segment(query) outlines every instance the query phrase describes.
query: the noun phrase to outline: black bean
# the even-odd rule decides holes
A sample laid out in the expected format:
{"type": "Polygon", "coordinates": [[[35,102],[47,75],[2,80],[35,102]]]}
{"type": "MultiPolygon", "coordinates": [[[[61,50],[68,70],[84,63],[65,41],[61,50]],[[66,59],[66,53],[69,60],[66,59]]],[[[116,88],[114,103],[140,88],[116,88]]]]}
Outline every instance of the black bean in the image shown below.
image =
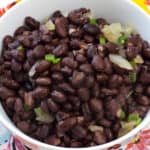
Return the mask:
{"type": "Polygon", "coordinates": [[[138,98],[137,97],[137,102],[142,105],[147,106],[150,104],[150,99],[146,96],[142,96],[138,98]]]}
{"type": "Polygon", "coordinates": [[[81,126],[77,125],[79,126],[75,126],[72,130],[72,134],[73,138],[78,139],[82,139],[86,137],[87,135],[87,130],[86,130],[81,126]]]}
{"type": "Polygon", "coordinates": [[[79,87],[80,86],[84,83],[86,76],[83,72],[74,72],[72,77],[72,81],[71,81],[73,86],[75,87],[79,87]]]}
{"type": "Polygon", "coordinates": [[[103,71],[103,70],[105,66],[104,61],[102,57],[98,55],[94,55],[92,62],[92,64],[95,70],[98,71],[103,71]]]}
{"type": "Polygon", "coordinates": [[[146,91],[146,93],[149,97],[150,95],[150,87],[149,85],[146,91]]]}
{"type": "Polygon", "coordinates": [[[103,109],[103,105],[102,100],[94,98],[90,100],[90,106],[92,111],[98,113],[96,112],[101,112],[103,109]]]}
{"type": "Polygon", "coordinates": [[[96,46],[92,45],[89,45],[88,49],[87,50],[87,55],[89,58],[93,58],[95,54],[96,55],[97,54],[97,50],[96,46]]]}
{"type": "Polygon", "coordinates": [[[50,67],[50,63],[44,60],[41,61],[37,64],[36,68],[35,68],[38,73],[41,73],[45,71],[50,67]]]}
{"type": "Polygon", "coordinates": [[[51,99],[49,98],[47,101],[48,106],[51,112],[57,112],[59,109],[58,105],[51,99]]]}
{"type": "Polygon", "coordinates": [[[74,24],[78,25],[82,25],[88,22],[89,20],[89,18],[87,17],[83,17],[83,15],[89,12],[89,10],[84,8],[79,8],[81,9],[78,9],[71,11],[68,15],[69,20],[74,24]]]}
{"type": "MultiPolygon", "coordinates": [[[[111,121],[108,120],[103,118],[104,119],[101,119],[98,123],[102,126],[106,127],[107,128],[111,127],[112,124],[111,121]]],[[[117,132],[117,131],[116,130],[116,132],[117,132]]]]}
{"type": "Polygon", "coordinates": [[[66,55],[67,51],[68,53],[68,48],[67,44],[60,44],[62,45],[58,45],[53,51],[53,54],[57,56],[61,56],[66,55]]]}
{"type": "Polygon", "coordinates": [[[36,29],[38,29],[40,24],[38,21],[31,17],[26,17],[25,20],[25,24],[30,28],[33,30],[36,29]]]}
{"type": "Polygon", "coordinates": [[[62,17],[58,18],[55,19],[56,32],[57,32],[59,36],[63,37],[63,38],[67,36],[68,32],[68,22],[66,18],[62,17]]]}
{"type": "Polygon", "coordinates": [[[75,92],[75,90],[71,87],[72,86],[67,83],[62,83],[58,85],[59,88],[64,91],[68,93],[74,94],[75,92]]]}
{"type": "Polygon", "coordinates": [[[14,89],[14,90],[19,88],[19,83],[14,80],[13,80],[6,78],[4,80],[3,78],[3,82],[2,80],[3,85],[9,88],[14,89]]]}
{"type": "Polygon", "coordinates": [[[105,46],[109,52],[110,53],[118,53],[119,48],[118,50],[117,45],[111,42],[108,42],[108,44],[107,42],[105,46]]]}
{"type": "Polygon", "coordinates": [[[73,60],[75,59],[69,57],[64,57],[66,58],[63,58],[62,62],[61,62],[63,66],[67,66],[71,68],[76,68],[77,66],[77,62],[73,60]]]}
{"type": "Polygon", "coordinates": [[[75,117],[70,117],[72,118],[69,118],[59,122],[58,123],[57,127],[58,131],[63,132],[65,132],[69,130],[74,126],[76,125],[77,121],[75,117]]]}
{"type": "Polygon", "coordinates": [[[70,76],[72,73],[72,69],[66,66],[62,68],[61,67],[61,72],[65,75],[70,76]]]}
{"type": "Polygon", "coordinates": [[[46,139],[45,142],[48,144],[57,146],[60,145],[61,141],[59,138],[54,135],[55,136],[51,136],[46,139]]]}
{"type": "Polygon", "coordinates": [[[56,119],[58,122],[66,119],[70,117],[70,114],[62,111],[58,111],[56,115],[56,119]]]}
{"type": "Polygon", "coordinates": [[[45,86],[50,85],[52,81],[51,80],[50,78],[46,77],[40,77],[36,79],[36,84],[43,86],[45,86]]]}
{"type": "Polygon", "coordinates": [[[21,71],[22,67],[22,65],[14,59],[12,59],[11,66],[11,70],[17,73],[19,73],[21,71]]]}
{"type": "Polygon", "coordinates": [[[146,58],[150,58],[150,48],[146,48],[145,50],[144,48],[142,52],[144,57],[146,58]]]}
{"type": "Polygon", "coordinates": [[[14,109],[16,112],[17,113],[23,112],[23,104],[21,99],[20,98],[16,98],[15,105],[14,104],[14,109]]]}
{"type": "Polygon", "coordinates": [[[34,57],[37,58],[41,58],[45,55],[46,51],[45,47],[41,45],[38,45],[34,48],[33,53],[34,57]]]}
{"type": "Polygon", "coordinates": [[[4,100],[8,98],[8,97],[12,97],[15,96],[15,92],[12,90],[3,86],[0,86],[0,98],[4,100]]]}
{"type": "Polygon", "coordinates": [[[18,122],[17,125],[18,128],[25,133],[29,133],[30,131],[30,127],[29,123],[25,121],[20,121],[22,122],[18,122]]]}
{"type": "Polygon", "coordinates": [[[9,35],[6,35],[3,40],[3,46],[7,48],[9,44],[13,42],[13,37],[9,35]]]}
{"type": "Polygon", "coordinates": [[[62,92],[56,91],[52,91],[51,96],[52,94],[52,99],[53,99],[57,102],[62,103],[66,101],[66,97],[62,92]]]}
{"type": "Polygon", "coordinates": [[[104,144],[106,141],[106,136],[104,135],[105,134],[100,131],[96,131],[94,134],[94,141],[98,144],[104,144]]]}
{"type": "Polygon", "coordinates": [[[37,99],[42,99],[47,97],[49,93],[49,89],[45,87],[39,87],[41,86],[37,87],[38,88],[34,89],[33,93],[33,97],[35,97],[37,99]]]}
{"type": "Polygon", "coordinates": [[[62,81],[63,79],[63,75],[61,73],[55,72],[57,73],[53,73],[51,76],[53,80],[58,81],[62,81]]]}
{"type": "Polygon", "coordinates": [[[86,73],[89,74],[93,73],[92,65],[90,64],[83,64],[79,67],[81,71],[86,73]]]}
{"type": "Polygon", "coordinates": [[[91,24],[85,24],[83,27],[84,31],[91,35],[98,35],[100,32],[100,30],[98,26],[91,24]]]}
{"type": "Polygon", "coordinates": [[[16,36],[24,34],[22,33],[29,30],[26,26],[25,26],[21,26],[17,28],[14,34],[16,36]]]}
{"type": "Polygon", "coordinates": [[[90,97],[90,93],[89,89],[85,88],[79,88],[77,92],[79,97],[81,100],[82,101],[88,101],[90,97]]]}
{"type": "Polygon", "coordinates": [[[23,62],[25,58],[25,53],[21,51],[16,50],[12,50],[11,53],[14,59],[15,59],[20,62],[23,62]]]}

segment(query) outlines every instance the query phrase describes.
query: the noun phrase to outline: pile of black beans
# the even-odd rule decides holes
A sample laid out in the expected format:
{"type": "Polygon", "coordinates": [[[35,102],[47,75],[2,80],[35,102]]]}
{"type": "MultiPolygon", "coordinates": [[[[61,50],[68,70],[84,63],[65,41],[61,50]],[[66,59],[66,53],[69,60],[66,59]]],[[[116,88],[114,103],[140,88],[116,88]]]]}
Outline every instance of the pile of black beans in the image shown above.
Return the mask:
{"type": "Polygon", "coordinates": [[[121,122],[127,120],[127,116],[133,113],[138,113],[140,118],[144,118],[149,109],[150,103],[150,47],[147,41],[144,41],[139,34],[132,34],[121,46],[125,52],[125,56],[129,61],[139,55],[143,58],[144,63],[137,65],[135,71],[137,80],[133,82],[129,77],[130,71],[119,67],[111,62],[108,56],[110,54],[118,54],[120,46],[106,40],[106,44],[100,44],[99,37],[104,35],[101,31],[103,27],[109,23],[104,18],[96,18],[96,24],[90,24],[90,18],[85,15],[91,11],[85,8],[81,8],[71,11],[66,17],[59,11],[54,12],[50,17],[55,26],[55,30],[49,30],[41,23],[35,19],[29,16],[24,19],[24,24],[15,31],[13,36],[6,35],[3,40],[2,55],[0,59],[0,96],[1,102],[7,114],[17,127],[26,134],[48,144],[66,147],[88,147],[103,144],[118,138],[119,131],[122,127],[121,122]],[[124,118],[121,118],[117,113],[121,111],[124,112],[124,118]],[[53,60],[49,62],[45,55],[49,55],[53,60]]]}

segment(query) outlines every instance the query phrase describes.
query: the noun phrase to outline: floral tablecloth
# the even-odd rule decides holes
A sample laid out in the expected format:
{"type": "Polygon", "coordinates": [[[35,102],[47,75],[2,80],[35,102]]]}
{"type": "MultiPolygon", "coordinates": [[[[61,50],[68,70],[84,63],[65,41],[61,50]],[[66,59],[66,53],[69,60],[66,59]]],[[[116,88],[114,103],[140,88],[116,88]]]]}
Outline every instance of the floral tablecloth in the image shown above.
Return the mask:
{"type": "MultiPolygon", "coordinates": [[[[110,150],[150,150],[150,125],[146,127],[141,131],[134,137],[128,141],[125,145],[119,145],[121,144],[116,145],[111,148],[107,149],[110,150]]],[[[10,132],[1,124],[0,125],[0,150],[28,150],[28,148],[23,145],[19,140],[12,136],[10,132]]],[[[3,15],[10,9],[19,2],[21,2],[21,0],[0,0],[0,17],[3,15]]],[[[131,0],[131,2],[132,2],[139,7],[148,14],[150,15],[150,0],[131,0]]]]}

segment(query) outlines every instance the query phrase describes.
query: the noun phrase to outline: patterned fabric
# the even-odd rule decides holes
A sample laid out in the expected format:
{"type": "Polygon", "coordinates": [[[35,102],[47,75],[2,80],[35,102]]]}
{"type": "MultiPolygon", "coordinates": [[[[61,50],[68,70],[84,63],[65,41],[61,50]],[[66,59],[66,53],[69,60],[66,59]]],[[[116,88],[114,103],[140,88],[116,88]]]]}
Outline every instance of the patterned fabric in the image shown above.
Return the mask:
{"type": "MultiPolygon", "coordinates": [[[[150,150],[150,126],[146,128],[133,137],[127,143],[123,145],[119,144],[115,145],[107,150],[150,150]]],[[[25,142],[21,142],[22,140],[18,137],[11,135],[11,134],[1,123],[0,125],[0,150],[30,150],[24,145],[22,144],[25,142]]],[[[0,17],[6,13],[6,11],[7,11],[11,8],[16,4],[22,0],[9,0],[9,3],[5,3],[3,6],[1,2],[7,1],[5,0],[0,0],[0,17]]],[[[132,2],[138,6],[148,14],[150,15],[150,0],[131,0],[132,2]]],[[[32,149],[35,150],[35,149],[38,150],[38,149],[39,148],[34,145],[32,145],[32,149]]]]}

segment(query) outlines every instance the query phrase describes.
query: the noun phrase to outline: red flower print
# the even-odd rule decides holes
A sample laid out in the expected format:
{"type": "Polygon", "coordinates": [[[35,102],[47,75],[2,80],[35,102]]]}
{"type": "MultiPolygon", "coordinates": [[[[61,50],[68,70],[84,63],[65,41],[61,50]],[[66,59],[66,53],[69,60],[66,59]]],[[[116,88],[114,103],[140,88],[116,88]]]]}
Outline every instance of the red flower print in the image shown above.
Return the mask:
{"type": "Polygon", "coordinates": [[[125,150],[150,150],[150,130],[145,130],[143,131],[132,140],[127,146],[125,150]]]}
{"type": "Polygon", "coordinates": [[[150,5],[150,0],[145,0],[145,4],[150,5]]]}

